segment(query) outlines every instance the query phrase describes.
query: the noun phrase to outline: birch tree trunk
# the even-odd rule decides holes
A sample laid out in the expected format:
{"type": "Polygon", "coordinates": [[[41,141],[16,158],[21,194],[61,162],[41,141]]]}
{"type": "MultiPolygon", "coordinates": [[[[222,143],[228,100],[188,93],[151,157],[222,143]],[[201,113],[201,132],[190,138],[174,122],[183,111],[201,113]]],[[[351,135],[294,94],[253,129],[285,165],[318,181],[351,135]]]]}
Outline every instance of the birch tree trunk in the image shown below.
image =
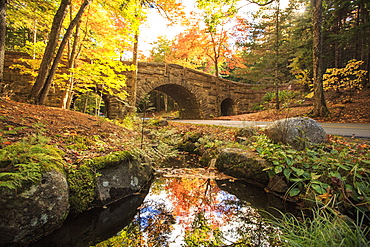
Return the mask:
{"type": "MultiPolygon", "coordinates": [[[[68,59],[68,69],[72,69],[75,68],[76,61],[79,55],[78,49],[77,48],[79,40],[80,21],[77,25],[76,25],[74,37],[73,41],[72,46],[69,50],[68,59]]],[[[71,71],[68,72],[69,76],[68,83],[65,89],[62,100],[61,108],[65,109],[69,109],[72,101],[74,84],[75,80],[74,77],[74,73],[71,71]]]]}
{"type": "Polygon", "coordinates": [[[131,107],[133,107],[129,110],[133,113],[137,112],[136,111],[137,97],[137,90],[138,84],[137,86],[138,74],[138,50],[139,34],[137,30],[135,33],[134,39],[133,54],[133,58],[132,62],[135,66],[136,67],[135,70],[132,71],[133,84],[132,99],[131,107]]]}

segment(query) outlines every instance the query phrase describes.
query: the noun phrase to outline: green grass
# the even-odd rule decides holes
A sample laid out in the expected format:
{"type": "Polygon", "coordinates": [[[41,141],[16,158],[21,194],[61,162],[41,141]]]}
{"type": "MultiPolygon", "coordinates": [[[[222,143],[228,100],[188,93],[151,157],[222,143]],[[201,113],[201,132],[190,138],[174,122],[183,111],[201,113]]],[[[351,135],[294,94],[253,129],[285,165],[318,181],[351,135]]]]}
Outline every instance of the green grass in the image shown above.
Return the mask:
{"type": "Polygon", "coordinates": [[[272,218],[271,223],[277,226],[282,232],[281,238],[283,246],[318,247],[361,247],[370,246],[370,241],[367,237],[369,236],[369,228],[363,224],[363,217],[359,214],[357,218],[357,222],[355,222],[345,216],[336,213],[332,210],[322,209],[313,209],[311,217],[304,216],[300,217],[297,217],[291,214],[282,214],[282,219],[272,218]]]}

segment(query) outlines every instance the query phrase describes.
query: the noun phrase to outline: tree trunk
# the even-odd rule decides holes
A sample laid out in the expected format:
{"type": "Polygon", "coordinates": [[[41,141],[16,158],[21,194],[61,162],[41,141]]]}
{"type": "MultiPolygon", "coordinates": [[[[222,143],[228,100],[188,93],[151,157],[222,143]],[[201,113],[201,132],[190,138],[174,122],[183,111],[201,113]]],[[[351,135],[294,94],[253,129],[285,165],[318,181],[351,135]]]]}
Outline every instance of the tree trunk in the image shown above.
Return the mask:
{"type": "Polygon", "coordinates": [[[214,60],[215,74],[216,77],[219,77],[219,73],[218,62],[218,58],[215,54],[214,60]]]}
{"type": "Polygon", "coordinates": [[[279,47],[280,37],[279,32],[280,22],[279,18],[280,14],[280,2],[279,0],[277,1],[276,16],[276,31],[275,50],[276,48],[275,53],[276,57],[275,58],[275,79],[276,89],[275,93],[276,103],[275,107],[278,111],[280,108],[279,89],[280,80],[279,79],[279,70],[278,72],[279,66],[279,62],[278,64],[279,57],[279,53],[280,45],[279,47]]]}
{"type": "Polygon", "coordinates": [[[92,1],[93,0],[85,0],[81,6],[78,12],[75,17],[70,24],[65,34],[55,57],[51,68],[46,79],[42,89],[38,97],[37,98],[37,102],[42,105],[45,104],[45,101],[50,89],[52,82],[54,76],[58,65],[63,54],[63,52],[68,40],[71,35],[73,30],[80,21],[84,12],[89,5],[92,1]]]}
{"type": "Polygon", "coordinates": [[[315,117],[323,117],[328,116],[329,113],[324,96],[322,72],[322,0],[312,0],[313,8],[313,68],[314,93],[314,108],[311,115],[315,117]]]}
{"type": "Polygon", "coordinates": [[[212,60],[214,64],[214,76],[219,77],[219,67],[218,69],[219,52],[217,50],[217,44],[212,32],[210,32],[210,36],[212,45],[212,54],[207,55],[212,59],[212,60]]]}
{"type": "Polygon", "coordinates": [[[42,59],[38,75],[29,95],[29,99],[33,101],[37,104],[39,104],[38,98],[49,74],[52,61],[54,56],[55,50],[57,46],[58,40],[64,19],[67,13],[67,7],[71,4],[71,0],[61,0],[61,4],[54,17],[54,18],[49,36],[48,42],[44,52],[43,59],[42,59]]]}
{"type": "MultiPolygon", "coordinates": [[[[79,40],[80,23],[82,23],[79,21],[76,26],[73,40],[72,47],[69,46],[68,63],[68,69],[76,68],[75,67],[75,62],[79,55],[78,49],[77,48],[79,40]]],[[[70,71],[69,72],[69,78],[67,86],[63,95],[61,108],[65,109],[69,109],[70,107],[73,95],[74,81],[74,73],[70,71]]],[[[70,16],[71,14],[70,20],[72,20],[72,11],[70,11],[70,16]]]]}
{"type": "MultiPolygon", "coordinates": [[[[32,41],[34,45],[36,44],[37,40],[37,21],[38,23],[37,19],[34,20],[33,35],[33,41],[32,41]]],[[[33,51],[32,58],[35,59],[36,59],[36,49],[34,46],[33,51]]]]}
{"type": "Polygon", "coordinates": [[[138,67],[138,44],[139,38],[138,31],[135,32],[133,51],[133,59],[132,63],[134,64],[136,68],[132,72],[133,84],[132,97],[132,101],[131,105],[132,109],[129,110],[132,111],[134,113],[136,112],[137,90],[137,85],[138,67]]]}
{"type": "Polygon", "coordinates": [[[168,95],[166,94],[164,94],[164,111],[167,112],[168,112],[168,95]]]}
{"type": "Polygon", "coordinates": [[[5,51],[5,45],[6,25],[6,10],[7,0],[0,0],[0,93],[1,93],[3,85],[3,75],[4,69],[5,51]]]}

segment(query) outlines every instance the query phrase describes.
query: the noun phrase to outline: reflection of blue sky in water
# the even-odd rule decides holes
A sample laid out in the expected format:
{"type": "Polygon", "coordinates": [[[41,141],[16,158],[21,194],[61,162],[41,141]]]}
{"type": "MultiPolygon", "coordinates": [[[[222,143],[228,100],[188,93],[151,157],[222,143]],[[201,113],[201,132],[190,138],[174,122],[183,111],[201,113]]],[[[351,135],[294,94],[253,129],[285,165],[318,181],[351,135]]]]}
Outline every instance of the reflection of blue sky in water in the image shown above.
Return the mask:
{"type": "Polygon", "coordinates": [[[140,222],[140,227],[143,234],[144,241],[151,242],[156,239],[166,239],[168,246],[179,246],[184,245],[184,238],[187,230],[191,230],[192,226],[197,214],[202,211],[208,224],[214,229],[220,229],[222,232],[223,242],[227,245],[238,242],[244,237],[251,237],[254,246],[270,246],[266,240],[266,235],[276,232],[272,227],[262,223],[261,217],[255,209],[249,206],[247,202],[240,201],[237,197],[219,188],[214,180],[181,178],[158,178],[154,182],[135,220],[140,222]]]}

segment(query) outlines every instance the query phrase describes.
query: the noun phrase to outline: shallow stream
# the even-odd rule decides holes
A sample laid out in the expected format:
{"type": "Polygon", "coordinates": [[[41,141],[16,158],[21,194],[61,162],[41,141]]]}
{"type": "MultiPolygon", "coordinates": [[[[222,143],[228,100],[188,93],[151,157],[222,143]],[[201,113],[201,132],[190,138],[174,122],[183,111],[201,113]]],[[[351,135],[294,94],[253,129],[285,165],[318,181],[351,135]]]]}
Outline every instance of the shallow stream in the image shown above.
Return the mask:
{"type": "Polygon", "coordinates": [[[204,243],[211,243],[215,246],[273,246],[273,242],[278,238],[279,230],[265,223],[261,214],[261,210],[267,210],[272,207],[284,211],[285,206],[281,200],[252,185],[248,185],[218,172],[214,169],[198,168],[187,168],[171,169],[163,168],[158,170],[159,175],[155,178],[149,189],[141,194],[131,196],[108,206],[107,208],[97,208],[74,217],[70,216],[61,228],[31,246],[131,246],[211,246],[204,243]]]}

